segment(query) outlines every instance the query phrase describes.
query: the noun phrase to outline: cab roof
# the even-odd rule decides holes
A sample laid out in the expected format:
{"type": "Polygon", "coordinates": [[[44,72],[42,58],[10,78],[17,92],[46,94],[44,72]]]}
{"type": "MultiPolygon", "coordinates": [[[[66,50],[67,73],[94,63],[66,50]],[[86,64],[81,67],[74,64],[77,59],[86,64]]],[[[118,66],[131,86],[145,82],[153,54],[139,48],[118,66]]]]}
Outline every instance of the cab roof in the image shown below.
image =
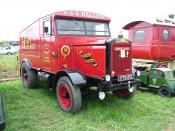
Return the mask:
{"type": "Polygon", "coordinates": [[[87,11],[72,10],[66,10],[62,11],[59,11],[52,14],[56,17],[71,18],[85,19],[96,20],[104,21],[108,21],[112,20],[108,17],[101,14],[96,13],[87,11]]]}
{"type": "Polygon", "coordinates": [[[140,20],[131,22],[124,26],[123,29],[127,30],[131,30],[129,29],[133,28],[138,25],[141,25],[145,27],[156,25],[158,25],[171,26],[175,27],[175,21],[173,21],[169,19],[149,19],[151,20],[144,21],[140,20]]]}
{"type": "Polygon", "coordinates": [[[158,70],[165,72],[169,71],[173,71],[171,69],[167,68],[152,68],[158,70]]]}

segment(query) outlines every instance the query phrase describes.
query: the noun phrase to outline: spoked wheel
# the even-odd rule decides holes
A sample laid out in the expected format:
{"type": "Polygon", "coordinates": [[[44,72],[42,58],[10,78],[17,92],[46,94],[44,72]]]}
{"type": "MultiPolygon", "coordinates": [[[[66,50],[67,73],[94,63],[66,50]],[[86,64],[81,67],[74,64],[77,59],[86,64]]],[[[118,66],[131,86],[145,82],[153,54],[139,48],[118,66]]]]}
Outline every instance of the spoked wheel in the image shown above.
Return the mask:
{"type": "Polygon", "coordinates": [[[21,77],[24,87],[29,88],[36,88],[38,85],[37,71],[34,70],[29,68],[25,62],[23,64],[22,62],[21,69],[21,77]]]}
{"type": "Polygon", "coordinates": [[[57,85],[57,89],[56,93],[58,102],[59,102],[61,109],[66,112],[70,112],[74,113],[80,110],[81,106],[81,99],[82,101],[80,89],[78,86],[75,86],[73,85],[68,77],[61,77],[58,81],[57,85]]]}
{"type": "MultiPolygon", "coordinates": [[[[115,94],[118,97],[123,99],[130,99],[133,98],[135,92],[135,89],[134,89],[131,91],[129,89],[119,89],[119,90],[113,91],[113,94],[115,94]]],[[[134,87],[133,87],[134,88],[134,87]]]]}
{"type": "Polygon", "coordinates": [[[158,90],[158,94],[162,97],[171,97],[172,94],[169,88],[167,87],[160,87],[158,90]]]}

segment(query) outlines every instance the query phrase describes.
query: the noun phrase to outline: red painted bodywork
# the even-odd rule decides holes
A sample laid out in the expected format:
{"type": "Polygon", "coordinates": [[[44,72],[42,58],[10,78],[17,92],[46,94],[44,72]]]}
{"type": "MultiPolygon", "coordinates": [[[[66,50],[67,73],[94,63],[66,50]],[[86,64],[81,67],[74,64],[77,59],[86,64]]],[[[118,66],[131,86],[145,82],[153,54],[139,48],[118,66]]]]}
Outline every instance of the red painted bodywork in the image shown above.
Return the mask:
{"type": "Polygon", "coordinates": [[[128,38],[132,43],[132,54],[134,59],[156,60],[159,61],[171,60],[175,60],[175,26],[157,24],[153,24],[145,21],[136,21],[132,22],[123,27],[123,29],[129,30],[129,33],[128,38]],[[141,30],[145,31],[145,39],[143,40],[135,40],[134,36],[136,31],[139,31],[137,30],[141,30]],[[168,41],[163,40],[162,37],[162,32],[164,29],[168,29],[170,33],[170,37],[168,41]]]}
{"type": "MultiPolygon", "coordinates": [[[[106,46],[105,42],[110,38],[108,37],[94,36],[77,36],[63,35],[59,35],[55,34],[49,37],[44,37],[43,25],[43,21],[47,20],[48,18],[52,18],[52,24],[54,32],[56,32],[55,19],[56,17],[67,18],[83,19],[88,20],[92,20],[110,23],[110,18],[102,15],[90,13],[86,16],[83,15],[87,12],[81,11],[60,11],[62,12],[57,12],[39,19],[21,32],[20,35],[20,62],[21,64],[25,58],[29,61],[32,68],[42,71],[55,74],[62,70],[73,70],[82,72],[86,76],[98,78],[104,78],[106,74],[106,58],[106,46]],[[93,59],[95,59],[98,64],[99,65],[95,67],[90,64],[85,63],[84,59],[80,57],[80,51],[83,51],[85,53],[91,53],[93,59]],[[70,55],[65,59],[61,53],[61,47],[64,45],[68,45],[70,48],[70,55]],[[34,49],[25,49],[23,46],[23,37],[27,37],[30,41],[32,45],[31,48],[34,47],[34,49]]],[[[129,57],[125,59],[125,58],[120,59],[120,54],[113,54],[112,60],[114,64],[112,68],[115,72],[114,76],[127,74],[131,74],[131,50],[129,50],[129,57]]],[[[131,48],[129,43],[114,43],[114,46],[125,47],[131,48]]]]}
{"type": "Polygon", "coordinates": [[[113,44],[112,49],[113,50],[114,50],[116,51],[112,51],[111,57],[112,59],[112,69],[115,73],[114,72],[113,76],[124,75],[128,72],[131,72],[132,62],[131,63],[132,58],[131,53],[131,48],[132,47],[128,46],[128,44],[124,43],[126,44],[113,44]],[[125,56],[127,57],[122,58],[121,54],[121,50],[125,51],[123,52],[127,54],[128,51],[128,55],[125,56]]]}

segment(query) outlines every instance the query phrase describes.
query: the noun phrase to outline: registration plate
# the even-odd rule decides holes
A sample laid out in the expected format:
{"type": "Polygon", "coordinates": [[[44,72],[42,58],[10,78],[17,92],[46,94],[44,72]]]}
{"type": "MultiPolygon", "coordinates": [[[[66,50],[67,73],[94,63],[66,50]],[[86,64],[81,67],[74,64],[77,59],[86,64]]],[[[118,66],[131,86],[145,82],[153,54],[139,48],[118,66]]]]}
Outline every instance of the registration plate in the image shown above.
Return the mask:
{"type": "Polygon", "coordinates": [[[124,75],[118,76],[118,81],[125,81],[133,79],[133,75],[131,74],[126,74],[128,75],[124,75]]]}

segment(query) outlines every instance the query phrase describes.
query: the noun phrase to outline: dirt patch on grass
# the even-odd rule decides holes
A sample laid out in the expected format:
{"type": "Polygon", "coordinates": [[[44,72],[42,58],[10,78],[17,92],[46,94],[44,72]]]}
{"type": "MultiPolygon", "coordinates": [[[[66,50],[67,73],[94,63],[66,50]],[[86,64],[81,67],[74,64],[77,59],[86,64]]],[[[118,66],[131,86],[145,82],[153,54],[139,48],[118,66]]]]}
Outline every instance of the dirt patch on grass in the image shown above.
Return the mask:
{"type": "Polygon", "coordinates": [[[14,78],[19,78],[19,71],[10,71],[6,72],[0,72],[0,79],[14,78]]]}
{"type": "Polygon", "coordinates": [[[164,131],[175,131],[175,116],[173,116],[170,120],[168,126],[168,128],[164,131]]]}

